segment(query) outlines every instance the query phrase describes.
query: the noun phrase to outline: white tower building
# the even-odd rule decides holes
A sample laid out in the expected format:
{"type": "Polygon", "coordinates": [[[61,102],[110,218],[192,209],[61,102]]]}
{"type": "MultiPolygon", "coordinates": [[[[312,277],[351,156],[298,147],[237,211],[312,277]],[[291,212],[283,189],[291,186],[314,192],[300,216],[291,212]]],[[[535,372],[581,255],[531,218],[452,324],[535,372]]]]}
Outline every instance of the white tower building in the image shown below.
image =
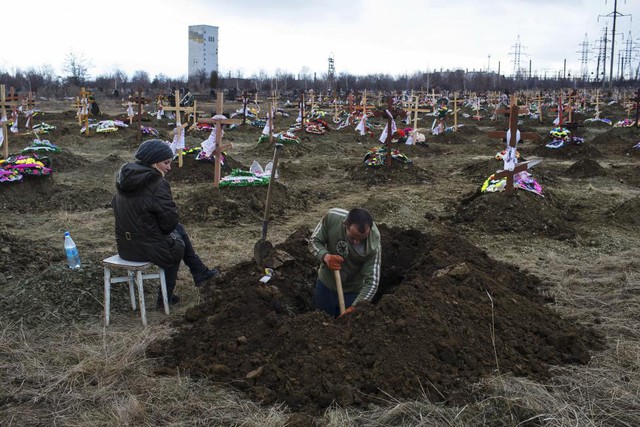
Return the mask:
{"type": "Polygon", "coordinates": [[[212,71],[218,71],[218,27],[206,25],[195,25],[187,27],[189,31],[188,44],[188,75],[191,76],[203,70],[206,74],[206,77],[210,75],[212,71]]]}

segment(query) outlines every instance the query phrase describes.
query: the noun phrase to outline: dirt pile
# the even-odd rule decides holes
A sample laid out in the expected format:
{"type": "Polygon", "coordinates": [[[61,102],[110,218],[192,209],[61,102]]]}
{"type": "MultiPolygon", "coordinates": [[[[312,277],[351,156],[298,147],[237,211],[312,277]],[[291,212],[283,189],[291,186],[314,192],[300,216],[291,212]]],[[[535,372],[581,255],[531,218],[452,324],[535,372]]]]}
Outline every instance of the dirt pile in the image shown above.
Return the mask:
{"type": "Polygon", "coordinates": [[[583,159],[578,161],[572,165],[564,172],[566,176],[577,178],[587,178],[606,175],[606,172],[602,166],[597,162],[593,160],[589,159],[583,159]]]}
{"type": "Polygon", "coordinates": [[[558,240],[572,239],[575,235],[575,229],[570,223],[576,219],[569,214],[569,210],[549,191],[544,192],[544,197],[522,190],[516,190],[510,194],[502,193],[481,193],[479,190],[462,198],[454,209],[453,222],[459,224],[463,224],[475,229],[487,232],[512,232],[536,234],[542,234],[558,240]]]}
{"type": "Polygon", "coordinates": [[[455,235],[425,235],[416,230],[402,230],[380,225],[383,244],[381,286],[373,303],[362,303],[351,315],[336,319],[312,309],[311,299],[317,263],[307,251],[308,230],[301,228],[275,249],[279,252],[275,276],[265,285],[258,284],[262,273],[251,263],[245,262],[236,266],[203,291],[204,303],[188,310],[173,339],[150,348],[149,356],[164,358],[162,372],[184,372],[230,385],[263,403],[284,402],[297,410],[318,412],[335,401],[340,405],[363,405],[385,401],[389,395],[401,399],[418,398],[423,391],[432,400],[460,403],[472,399],[472,383],[497,370],[534,378],[545,378],[551,365],[589,362],[589,349],[598,344],[592,333],[561,318],[544,304],[549,301],[538,293],[542,286],[538,279],[519,271],[517,267],[494,261],[485,253],[455,235]]]}

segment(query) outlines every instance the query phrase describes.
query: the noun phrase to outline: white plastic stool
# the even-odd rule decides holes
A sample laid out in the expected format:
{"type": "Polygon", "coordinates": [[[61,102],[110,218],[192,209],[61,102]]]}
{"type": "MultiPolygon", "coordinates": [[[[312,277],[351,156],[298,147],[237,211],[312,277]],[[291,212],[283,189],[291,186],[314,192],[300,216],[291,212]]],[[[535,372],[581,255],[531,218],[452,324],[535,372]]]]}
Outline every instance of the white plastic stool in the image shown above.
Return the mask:
{"type": "Polygon", "coordinates": [[[160,279],[161,291],[165,313],[169,315],[169,306],[166,287],[166,282],[164,269],[160,268],[158,273],[146,274],[142,272],[155,265],[150,262],[139,262],[124,260],[117,254],[102,261],[104,268],[104,307],[105,325],[109,325],[110,301],[110,285],[114,283],[119,283],[128,282],[132,309],[136,310],[135,294],[134,289],[134,281],[137,285],[140,309],[142,321],[145,327],[147,326],[146,314],[143,283],[145,279],[160,279]],[[112,277],[111,272],[113,268],[127,269],[127,276],[112,277]]]}

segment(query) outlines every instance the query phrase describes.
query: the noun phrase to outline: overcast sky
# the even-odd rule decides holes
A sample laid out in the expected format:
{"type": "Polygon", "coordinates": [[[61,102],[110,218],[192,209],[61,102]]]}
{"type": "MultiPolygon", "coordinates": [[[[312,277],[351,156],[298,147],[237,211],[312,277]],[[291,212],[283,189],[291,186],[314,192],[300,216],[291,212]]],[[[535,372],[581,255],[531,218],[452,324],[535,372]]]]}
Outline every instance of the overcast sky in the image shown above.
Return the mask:
{"type": "MultiPolygon", "coordinates": [[[[580,74],[584,36],[593,46],[602,36],[604,27],[608,24],[610,39],[614,0],[318,0],[110,0],[106,1],[68,0],[31,0],[25,3],[14,3],[14,10],[2,18],[3,48],[0,52],[0,69],[8,71],[49,66],[62,76],[65,57],[70,53],[86,59],[91,77],[120,70],[131,76],[136,70],[145,70],[152,78],[159,73],[172,77],[187,76],[188,25],[211,25],[219,27],[219,67],[221,72],[248,77],[261,70],[271,75],[277,71],[325,74],[328,68],[328,56],[334,55],[336,73],[396,75],[438,69],[498,70],[507,75],[512,75],[518,38],[521,46],[520,65],[528,70],[530,61],[534,73],[553,75],[563,71],[565,58],[568,74],[580,74]]],[[[614,71],[617,75],[617,50],[624,49],[630,30],[636,44],[640,43],[640,0],[617,0],[619,16],[617,20],[614,71]]],[[[595,71],[597,51],[594,45],[588,71],[595,71]]],[[[635,68],[640,53],[636,51],[635,68]]]]}

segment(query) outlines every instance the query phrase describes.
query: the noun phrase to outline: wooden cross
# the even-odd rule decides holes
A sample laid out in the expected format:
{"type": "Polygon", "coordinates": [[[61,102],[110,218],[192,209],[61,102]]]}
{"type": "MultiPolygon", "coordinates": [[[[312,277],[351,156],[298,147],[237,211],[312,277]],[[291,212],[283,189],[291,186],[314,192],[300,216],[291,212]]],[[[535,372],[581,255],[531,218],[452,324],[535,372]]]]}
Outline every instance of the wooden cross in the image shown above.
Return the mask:
{"type": "Polygon", "coordinates": [[[458,102],[462,102],[463,100],[458,101],[457,97],[457,93],[455,93],[454,96],[454,102],[453,100],[454,108],[454,121],[453,132],[457,132],[458,124],[458,102]]]}
{"type": "Polygon", "coordinates": [[[314,114],[317,105],[316,102],[315,91],[314,93],[313,89],[310,89],[310,97],[309,95],[310,103],[310,114],[314,114]]]}
{"type": "Polygon", "coordinates": [[[163,93],[158,94],[156,98],[157,118],[159,119],[163,116],[164,112],[164,107],[163,103],[165,98],[163,93]]]}
{"type": "Polygon", "coordinates": [[[36,107],[35,99],[33,96],[33,92],[29,91],[25,97],[23,97],[21,102],[23,110],[26,116],[26,121],[25,126],[32,130],[33,128],[33,121],[32,119],[35,112],[35,105],[36,107]]]}
{"type": "Polygon", "coordinates": [[[11,110],[15,111],[17,107],[18,98],[15,94],[13,88],[14,87],[10,88],[10,94],[8,98],[6,95],[6,91],[5,86],[3,83],[0,87],[0,123],[2,127],[2,133],[4,140],[2,145],[3,151],[3,158],[7,159],[9,155],[9,134],[7,131],[7,125],[8,121],[7,114],[7,110],[11,109],[11,110]]]}
{"type": "MultiPolygon", "coordinates": [[[[227,124],[241,124],[243,120],[237,119],[217,118],[213,117],[208,119],[199,119],[198,123],[214,124],[215,128],[215,137],[216,147],[213,153],[215,157],[214,182],[214,187],[219,188],[219,185],[221,173],[221,154],[223,150],[231,146],[223,146],[222,141],[222,125],[227,124]]],[[[222,116],[223,112],[223,94],[221,90],[218,89],[216,99],[216,116],[222,116]]]]}
{"type": "Polygon", "coordinates": [[[564,116],[564,112],[562,94],[558,95],[558,100],[557,107],[553,108],[550,109],[550,111],[556,112],[558,120],[559,120],[558,127],[562,127],[563,126],[564,116]]]}
{"type": "MultiPolygon", "coordinates": [[[[532,160],[517,164],[512,170],[503,169],[497,171],[494,175],[495,179],[507,178],[507,181],[505,189],[505,193],[510,193],[515,189],[514,184],[514,176],[519,173],[525,171],[539,163],[542,160],[532,160]]],[[[514,154],[517,148],[517,133],[518,111],[518,107],[515,101],[515,95],[514,95],[511,102],[509,126],[510,131],[510,138],[508,142],[509,147],[513,148],[514,154]]]]}
{"type": "Polygon", "coordinates": [[[246,122],[247,111],[248,99],[248,95],[246,91],[247,90],[243,90],[242,95],[243,115],[242,122],[243,126],[246,122]]]}
{"type": "Polygon", "coordinates": [[[142,122],[141,124],[143,109],[143,105],[149,101],[144,97],[142,95],[143,91],[142,88],[138,88],[136,92],[137,96],[132,99],[133,103],[138,105],[138,109],[137,118],[139,139],[141,142],[143,133],[142,130],[142,122]]]}
{"type": "Polygon", "coordinates": [[[393,108],[393,98],[389,96],[387,99],[387,110],[374,112],[374,116],[379,117],[386,117],[387,119],[386,131],[387,131],[386,137],[384,143],[386,147],[386,160],[385,162],[387,166],[390,166],[392,161],[390,144],[393,138],[393,120],[398,117],[404,117],[407,113],[401,109],[397,110],[393,108]]]}
{"type": "Polygon", "coordinates": [[[359,105],[352,105],[351,109],[352,108],[354,112],[357,111],[361,111],[363,116],[367,116],[367,109],[371,110],[375,108],[373,105],[367,105],[367,93],[366,89],[365,89],[359,105]]]}
{"type": "MultiPolygon", "coordinates": [[[[509,128],[511,136],[511,139],[516,138],[517,131],[518,115],[519,108],[517,104],[515,95],[512,95],[511,99],[511,103],[509,121],[509,128]],[[516,111],[514,119],[513,111],[516,111]],[[513,109],[515,104],[516,110],[513,109]]],[[[534,141],[540,139],[540,135],[535,132],[522,132],[520,136],[522,140],[530,140],[534,141]]],[[[505,131],[491,131],[487,133],[487,137],[496,138],[501,138],[505,137],[505,131]]],[[[511,143],[511,140],[506,142],[511,143]]]]}
{"type": "Polygon", "coordinates": [[[350,93],[347,98],[348,104],[349,115],[352,116],[355,110],[354,105],[354,97],[352,93],[350,93]]]}
{"type": "Polygon", "coordinates": [[[417,125],[418,117],[419,113],[429,113],[433,112],[433,108],[420,108],[419,102],[420,98],[418,95],[413,95],[413,101],[408,109],[409,110],[405,110],[409,116],[410,121],[413,114],[413,130],[417,129],[417,125]]]}
{"type": "Polygon", "coordinates": [[[82,127],[84,121],[84,131],[85,135],[89,135],[89,127],[88,123],[89,109],[91,91],[82,86],[79,96],[79,108],[78,113],[79,123],[82,127]]]}
{"type": "Polygon", "coordinates": [[[593,116],[597,119],[600,119],[600,111],[599,106],[603,104],[600,101],[599,95],[599,91],[600,90],[596,89],[595,99],[596,98],[594,105],[595,105],[595,116],[593,116]]]}
{"type": "Polygon", "coordinates": [[[577,97],[577,93],[574,89],[574,91],[568,94],[567,97],[568,117],[568,123],[573,123],[573,112],[575,101],[577,97]]]}
{"type": "MultiPolygon", "coordinates": [[[[167,111],[175,112],[176,120],[176,127],[173,132],[180,132],[189,125],[189,113],[192,113],[194,116],[194,125],[196,122],[196,106],[195,101],[192,107],[185,106],[181,106],[179,101],[180,99],[179,91],[176,89],[174,94],[176,102],[175,101],[175,106],[170,106],[164,107],[164,110],[167,111]],[[183,125],[181,115],[182,112],[186,113],[185,118],[185,122],[183,125]]],[[[178,166],[182,168],[183,162],[183,151],[181,148],[178,152],[178,166]]]]}
{"type": "Polygon", "coordinates": [[[304,129],[305,117],[305,102],[304,93],[300,93],[299,102],[299,112],[301,119],[301,129],[304,129]]]}

